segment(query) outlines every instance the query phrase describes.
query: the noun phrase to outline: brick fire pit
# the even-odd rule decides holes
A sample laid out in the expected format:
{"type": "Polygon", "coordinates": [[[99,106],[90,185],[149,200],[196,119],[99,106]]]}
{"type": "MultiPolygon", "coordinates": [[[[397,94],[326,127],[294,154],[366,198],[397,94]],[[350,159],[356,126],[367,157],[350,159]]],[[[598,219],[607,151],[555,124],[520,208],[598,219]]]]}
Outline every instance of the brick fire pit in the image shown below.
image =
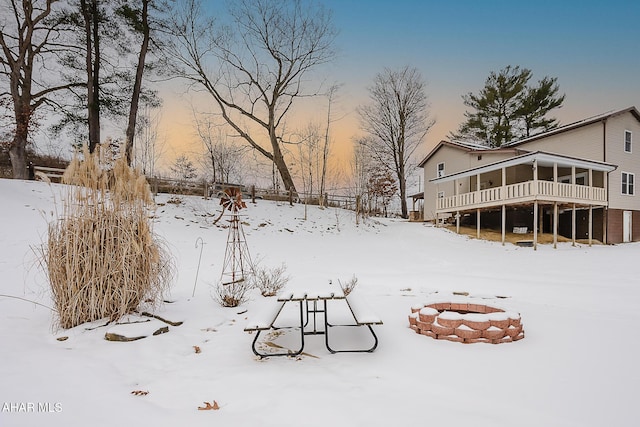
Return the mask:
{"type": "Polygon", "coordinates": [[[409,318],[410,328],[419,333],[433,338],[465,343],[473,343],[482,342],[496,344],[517,341],[524,338],[524,332],[519,313],[508,311],[482,304],[450,302],[441,302],[437,303],[412,306],[409,318]]]}

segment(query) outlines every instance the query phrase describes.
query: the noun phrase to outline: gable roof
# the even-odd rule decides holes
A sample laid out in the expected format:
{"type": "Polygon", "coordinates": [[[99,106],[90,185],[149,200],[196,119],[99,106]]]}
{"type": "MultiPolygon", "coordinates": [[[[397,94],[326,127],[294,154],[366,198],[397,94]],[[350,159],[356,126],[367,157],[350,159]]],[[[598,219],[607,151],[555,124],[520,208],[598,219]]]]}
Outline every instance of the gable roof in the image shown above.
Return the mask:
{"type": "MultiPolygon", "coordinates": [[[[493,148],[483,145],[477,143],[460,141],[453,141],[441,140],[425,157],[418,165],[418,167],[423,167],[430,158],[438,151],[444,146],[446,146],[458,149],[464,151],[468,153],[472,152],[476,153],[485,152],[494,153],[498,153],[506,149],[503,147],[493,148]]],[[[514,151],[512,148],[506,148],[510,151],[514,151]]]]}
{"type": "Polygon", "coordinates": [[[623,109],[611,111],[575,122],[544,132],[525,138],[505,144],[500,147],[493,148],[473,142],[441,140],[425,157],[417,166],[423,168],[426,163],[438,150],[444,146],[448,146],[468,152],[499,152],[506,149],[512,149],[517,146],[539,139],[558,134],[606,120],[611,117],[627,113],[631,113],[640,122],[640,112],[634,105],[623,109]]]}
{"type": "Polygon", "coordinates": [[[605,121],[611,117],[627,113],[631,113],[640,122],[640,113],[635,106],[632,106],[627,108],[608,112],[555,128],[551,130],[505,144],[501,147],[513,147],[553,135],[560,134],[572,130],[593,124],[598,122],[605,121]]]}

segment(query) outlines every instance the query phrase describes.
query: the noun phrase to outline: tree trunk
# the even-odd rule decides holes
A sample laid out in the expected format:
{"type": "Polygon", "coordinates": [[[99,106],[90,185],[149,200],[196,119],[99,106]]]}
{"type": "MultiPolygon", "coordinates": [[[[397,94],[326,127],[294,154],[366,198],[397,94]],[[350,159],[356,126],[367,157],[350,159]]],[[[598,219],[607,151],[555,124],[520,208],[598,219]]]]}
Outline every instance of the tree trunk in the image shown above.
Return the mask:
{"type": "MultiPolygon", "coordinates": [[[[399,165],[398,171],[399,185],[400,189],[401,209],[401,214],[402,218],[407,219],[408,217],[408,209],[406,197],[406,186],[405,165],[403,161],[399,165]]],[[[404,155],[403,153],[400,154],[404,155]]]]}
{"type": "Polygon", "coordinates": [[[407,219],[408,217],[408,209],[406,197],[406,183],[404,179],[400,181],[400,187],[401,209],[401,214],[402,218],[407,219]]]}
{"type": "Polygon", "coordinates": [[[10,158],[12,166],[13,174],[13,179],[28,179],[28,173],[26,163],[26,153],[27,135],[26,131],[22,131],[18,130],[23,126],[18,125],[12,144],[9,151],[10,158]]]}
{"type": "Polygon", "coordinates": [[[31,90],[30,85],[26,85],[26,90],[23,86],[24,91],[21,95],[19,89],[12,87],[12,92],[15,92],[14,99],[14,114],[16,126],[12,143],[10,146],[9,153],[12,169],[14,179],[28,179],[28,175],[26,157],[26,148],[28,140],[29,125],[31,118],[30,92],[31,90]]]}
{"type": "Polygon", "coordinates": [[[126,133],[126,137],[125,152],[127,164],[131,167],[137,117],[139,100],[143,76],[146,55],[148,48],[150,37],[150,32],[148,22],[148,6],[149,0],[143,0],[142,16],[143,36],[143,40],[139,54],[134,85],[126,133]]]}
{"type": "Polygon", "coordinates": [[[285,188],[295,199],[298,195],[298,194],[292,177],[288,168],[275,133],[275,129],[271,129],[269,133],[270,133],[270,138],[273,150],[273,162],[278,170],[279,172],[285,188]]]}
{"type": "Polygon", "coordinates": [[[89,132],[89,150],[92,154],[100,141],[100,121],[99,88],[99,72],[100,56],[98,26],[98,8],[97,4],[99,0],[89,0],[89,6],[85,0],[81,0],[81,6],[84,20],[86,37],[86,59],[87,81],[88,124],[89,132]]]}

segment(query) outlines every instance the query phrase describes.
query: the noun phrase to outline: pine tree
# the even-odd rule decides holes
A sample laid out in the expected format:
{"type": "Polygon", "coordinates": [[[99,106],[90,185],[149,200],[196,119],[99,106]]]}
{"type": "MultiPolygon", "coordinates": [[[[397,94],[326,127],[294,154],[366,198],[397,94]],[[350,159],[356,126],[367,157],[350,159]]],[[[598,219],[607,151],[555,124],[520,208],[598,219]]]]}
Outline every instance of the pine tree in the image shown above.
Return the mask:
{"type": "Polygon", "coordinates": [[[552,129],[558,126],[558,121],[554,118],[547,118],[546,115],[549,111],[561,107],[566,95],[558,95],[559,88],[556,82],[557,78],[546,77],[538,82],[538,86],[534,87],[527,87],[525,91],[520,98],[521,106],[517,113],[521,118],[523,126],[523,137],[529,137],[539,129],[546,131],[552,129]]]}
{"type": "Polygon", "coordinates": [[[552,110],[561,106],[566,96],[557,94],[559,90],[556,78],[546,77],[539,81],[537,86],[527,86],[532,76],[531,70],[517,66],[508,66],[497,72],[491,72],[482,90],[477,94],[469,93],[463,96],[464,104],[473,110],[465,112],[466,121],[459,127],[458,133],[450,135],[457,139],[470,139],[494,147],[499,147],[515,139],[530,136],[538,130],[550,130],[558,125],[557,119],[545,117],[552,110]]]}

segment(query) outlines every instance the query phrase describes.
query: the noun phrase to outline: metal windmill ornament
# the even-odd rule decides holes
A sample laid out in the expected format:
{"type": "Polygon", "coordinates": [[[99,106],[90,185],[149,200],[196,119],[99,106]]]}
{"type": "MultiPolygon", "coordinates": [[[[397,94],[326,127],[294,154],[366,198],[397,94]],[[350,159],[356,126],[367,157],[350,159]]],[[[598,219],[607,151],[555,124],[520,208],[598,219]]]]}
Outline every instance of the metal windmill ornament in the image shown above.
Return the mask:
{"type": "Polygon", "coordinates": [[[220,193],[220,205],[230,213],[229,223],[230,223],[223,267],[221,277],[221,284],[226,286],[243,282],[253,273],[254,268],[252,263],[245,236],[239,216],[239,211],[247,206],[242,199],[242,195],[240,189],[232,187],[226,189],[220,193]]]}

